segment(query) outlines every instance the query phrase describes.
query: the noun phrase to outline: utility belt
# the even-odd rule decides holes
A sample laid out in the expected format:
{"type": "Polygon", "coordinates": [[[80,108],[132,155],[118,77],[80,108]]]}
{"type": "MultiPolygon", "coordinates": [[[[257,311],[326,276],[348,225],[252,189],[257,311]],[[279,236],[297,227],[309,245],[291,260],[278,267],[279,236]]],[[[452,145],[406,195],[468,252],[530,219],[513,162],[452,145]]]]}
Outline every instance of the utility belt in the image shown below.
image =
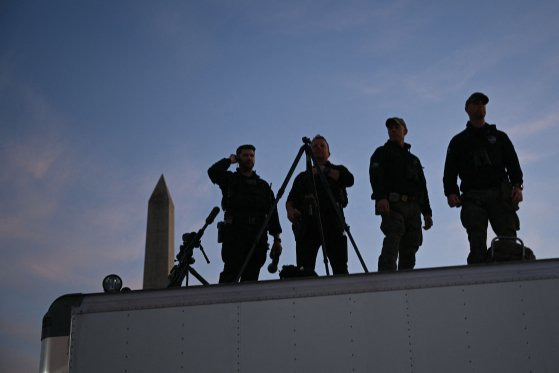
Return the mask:
{"type": "Polygon", "coordinates": [[[223,223],[227,225],[260,225],[265,219],[267,215],[255,214],[242,214],[232,215],[226,214],[223,223]]]}
{"type": "Polygon", "coordinates": [[[266,215],[256,214],[240,214],[232,215],[226,213],[223,221],[217,223],[218,235],[218,243],[222,243],[229,240],[233,237],[233,231],[239,229],[243,229],[240,227],[250,227],[251,230],[259,228],[264,221],[265,221],[266,215]]]}
{"type": "MultiPolygon", "coordinates": [[[[317,215],[318,206],[314,197],[312,194],[304,195],[304,201],[302,207],[298,209],[306,216],[312,216],[317,215]]],[[[331,202],[329,198],[323,199],[320,200],[320,214],[334,213],[335,209],[331,202]]],[[[340,201],[336,200],[335,203],[337,207],[341,210],[343,209],[343,205],[340,201]]]]}
{"type": "Polygon", "coordinates": [[[507,181],[503,181],[500,186],[489,186],[485,188],[478,188],[465,190],[461,197],[463,201],[466,201],[474,203],[480,206],[484,206],[489,201],[495,201],[500,200],[506,206],[516,212],[519,208],[518,204],[513,203],[512,198],[512,184],[507,181]]]}
{"type": "Polygon", "coordinates": [[[403,203],[410,202],[418,202],[419,198],[416,196],[409,195],[405,194],[395,193],[388,193],[388,201],[391,202],[405,202],[403,203]]]}

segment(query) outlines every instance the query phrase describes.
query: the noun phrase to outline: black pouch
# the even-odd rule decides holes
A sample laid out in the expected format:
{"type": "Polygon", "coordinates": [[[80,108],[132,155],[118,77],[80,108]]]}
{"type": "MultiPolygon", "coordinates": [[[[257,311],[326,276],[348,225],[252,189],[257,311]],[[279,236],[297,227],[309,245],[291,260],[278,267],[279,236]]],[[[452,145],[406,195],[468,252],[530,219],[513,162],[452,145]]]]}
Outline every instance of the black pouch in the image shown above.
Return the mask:
{"type": "Polygon", "coordinates": [[[508,179],[502,181],[500,189],[501,194],[501,198],[505,206],[513,211],[517,211],[520,209],[519,208],[518,204],[514,204],[512,200],[512,185],[508,179]]]}
{"type": "Polygon", "coordinates": [[[306,277],[317,277],[317,273],[313,270],[309,270],[302,268],[298,268],[297,266],[293,265],[284,265],[281,270],[279,274],[280,278],[283,279],[295,278],[306,277]]]}
{"type": "Polygon", "coordinates": [[[227,242],[228,239],[230,239],[231,234],[231,224],[226,224],[228,223],[222,221],[217,223],[217,230],[218,234],[217,237],[217,241],[218,243],[222,243],[227,242]]]}
{"type": "Polygon", "coordinates": [[[500,190],[502,199],[506,201],[511,199],[512,193],[512,185],[508,179],[506,179],[501,182],[500,190]]]}
{"type": "Polygon", "coordinates": [[[300,220],[295,223],[292,224],[292,227],[296,241],[305,239],[308,224],[306,222],[304,218],[301,218],[300,220]]]}
{"type": "Polygon", "coordinates": [[[400,202],[401,198],[401,195],[398,193],[389,193],[388,196],[388,201],[393,203],[398,202],[400,202]]]}

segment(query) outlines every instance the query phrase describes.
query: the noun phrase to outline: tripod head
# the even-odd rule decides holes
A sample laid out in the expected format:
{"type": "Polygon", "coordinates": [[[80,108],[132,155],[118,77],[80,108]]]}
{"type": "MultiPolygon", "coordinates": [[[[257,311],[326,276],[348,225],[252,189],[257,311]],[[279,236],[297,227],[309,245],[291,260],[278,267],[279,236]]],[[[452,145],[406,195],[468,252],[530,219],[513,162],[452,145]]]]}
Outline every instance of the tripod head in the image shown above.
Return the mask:
{"type": "MultiPolygon", "coordinates": [[[[185,233],[182,235],[183,245],[188,246],[186,245],[190,245],[191,241],[196,239],[196,234],[195,232],[191,232],[189,233],[185,233]]],[[[199,247],[200,243],[200,241],[196,242],[192,242],[193,247],[199,247]]]]}
{"type": "Polygon", "coordinates": [[[303,138],[302,136],[302,142],[306,145],[310,145],[312,141],[311,140],[309,137],[304,136],[303,138]]]}
{"type": "Polygon", "coordinates": [[[201,244],[201,239],[203,234],[206,227],[212,223],[217,215],[219,214],[220,210],[218,207],[214,207],[207,218],[206,218],[204,227],[197,232],[184,233],[182,236],[183,243],[180,247],[180,250],[176,257],[176,261],[180,263],[183,262],[188,262],[188,264],[193,264],[195,261],[193,257],[193,249],[199,247],[208,265],[210,262],[201,244]]]}
{"type": "MultiPolygon", "coordinates": [[[[194,264],[195,260],[193,256],[193,252],[194,248],[201,248],[201,240],[197,239],[197,235],[194,231],[189,233],[184,233],[182,236],[183,243],[180,246],[179,252],[176,256],[176,261],[180,263],[183,262],[190,264],[194,264]]],[[[203,255],[207,258],[205,254],[203,255]]]]}

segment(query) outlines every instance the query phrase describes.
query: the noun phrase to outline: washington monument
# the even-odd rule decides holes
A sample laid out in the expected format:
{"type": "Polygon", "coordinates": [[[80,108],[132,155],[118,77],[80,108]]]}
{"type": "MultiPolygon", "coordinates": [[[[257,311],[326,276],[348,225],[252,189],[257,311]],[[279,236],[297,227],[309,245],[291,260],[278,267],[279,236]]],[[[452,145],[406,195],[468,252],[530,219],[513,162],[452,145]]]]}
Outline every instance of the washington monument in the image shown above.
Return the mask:
{"type": "Polygon", "coordinates": [[[143,285],[143,289],[151,289],[166,288],[168,281],[168,274],[173,265],[174,255],[174,205],[162,174],[149,200],[148,207],[144,270],[143,285]]]}

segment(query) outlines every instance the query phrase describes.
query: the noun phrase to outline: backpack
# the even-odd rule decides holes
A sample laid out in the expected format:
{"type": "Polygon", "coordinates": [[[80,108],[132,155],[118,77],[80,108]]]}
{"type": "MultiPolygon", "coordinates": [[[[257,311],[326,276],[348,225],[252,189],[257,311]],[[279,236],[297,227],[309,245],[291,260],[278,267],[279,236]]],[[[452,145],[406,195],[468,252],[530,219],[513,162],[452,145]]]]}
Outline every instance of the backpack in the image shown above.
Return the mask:
{"type": "Polygon", "coordinates": [[[517,237],[497,236],[491,241],[491,245],[487,252],[487,261],[490,262],[518,261],[525,260],[536,260],[535,256],[532,250],[524,245],[523,241],[517,237]]]}

